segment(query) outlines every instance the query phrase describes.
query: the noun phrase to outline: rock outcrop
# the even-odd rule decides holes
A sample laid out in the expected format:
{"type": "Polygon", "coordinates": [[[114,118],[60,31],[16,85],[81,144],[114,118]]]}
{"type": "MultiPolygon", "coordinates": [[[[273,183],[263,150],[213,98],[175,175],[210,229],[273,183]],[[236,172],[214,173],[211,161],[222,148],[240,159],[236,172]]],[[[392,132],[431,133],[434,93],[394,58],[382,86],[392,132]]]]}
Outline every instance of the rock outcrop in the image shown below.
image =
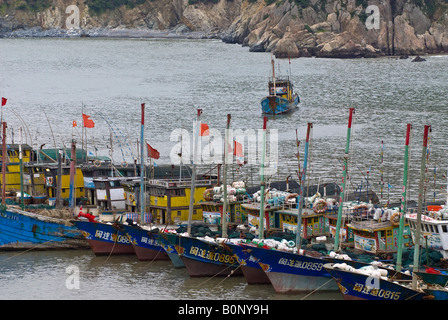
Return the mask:
{"type": "Polygon", "coordinates": [[[278,57],[296,57],[309,56],[342,58],[375,57],[385,55],[423,55],[429,53],[448,52],[448,0],[278,0],[270,4],[274,0],[207,0],[198,1],[186,0],[134,0],[134,6],[124,5],[93,12],[94,0],[46,0],[48,7],[31,9],[25,5],[31,0],[0,0],[0,35],[4,37],[13,36],[44,36],[84,35],[97,36],[114,34],[119,35],[156,36],[163,32],[181,36],[217,37],[226,42],[239,44],[249,47],[249,51],[271,51],[278,57]],[[76,5],[79,10],[79,29],[67,31],[67,21],[71,13],[65,13],[68,5],[76,5]]]}

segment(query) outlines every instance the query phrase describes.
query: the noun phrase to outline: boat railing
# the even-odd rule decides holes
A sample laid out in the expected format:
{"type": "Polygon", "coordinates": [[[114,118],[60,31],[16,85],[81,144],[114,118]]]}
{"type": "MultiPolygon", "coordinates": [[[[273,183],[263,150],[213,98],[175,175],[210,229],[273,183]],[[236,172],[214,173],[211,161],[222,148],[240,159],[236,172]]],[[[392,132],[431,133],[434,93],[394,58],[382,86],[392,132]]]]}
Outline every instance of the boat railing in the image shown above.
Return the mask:
{"type": "MultiPolygon", "coordinates": [[[[190,187],[192,182],[190,178],[190,180],[175,180],[177,179],[167,180],[151,179],[147,181],[149,185],[165,187],[165,188],[174,187],[190,187]]],[[[212,186],[216,184],[215,180],[206,179],[208,180],[196,180],[195,185],[200,186],[212,186]]]]}

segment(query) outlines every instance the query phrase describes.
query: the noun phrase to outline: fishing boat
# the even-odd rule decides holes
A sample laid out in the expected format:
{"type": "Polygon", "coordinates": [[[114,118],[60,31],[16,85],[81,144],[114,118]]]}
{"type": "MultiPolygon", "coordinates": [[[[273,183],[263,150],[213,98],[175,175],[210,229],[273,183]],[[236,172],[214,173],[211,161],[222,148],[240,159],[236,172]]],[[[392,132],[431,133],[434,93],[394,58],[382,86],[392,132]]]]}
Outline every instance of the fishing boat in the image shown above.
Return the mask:
{"type": "Polygon", "coordinates": [[[274,60],[272,59],[272,66],[273,76],[269,79],[268,84],[268,89],[269,95],[261,100],[262,114],[277,115],[287,113],[297,108],[300,101],[299,95],[294,91],[292,80],[291,81],[290,76],[282,76],[276,77],[275,74],[274,60]]]}
{"type": "Polygon", "coordinates": [[[77,228],[82,231],[82,233],[89,244],[94,254],[98,256],[111,255],[134,255],[135,253],[134,249],[123,227],[118,223],[97,221],[92,219],[87,220],[81,219],[71,220],[72,224],[77,228]]]}
{"type": "MultiPolygon", "coordinates": [[[[421,228],[420,239],[421,243],[425,243],[426,247],[437,251],[441,253],[444,259],[448,259],[448,207],[444,206],[428,206],[421,216],[421,228]]],[[[410,211],[405,216],[407,221],[409,224],[413,241],[415,242],[416,238],[417,222],[417,214],[414,210],[410,211]]]]}
{"type": "Polygon", "coordinates": [[[185,264],[180,257],[183,253],[183,248],[179,244],[180,239],[175,231],[171,231],[163,229],[159,233],[158,240],[160,244],[165,251],[172,263],[175,268],[185,268],[185,264]]]}
{"type": "Polygon", "coordinates": [[[135,254],[140,261],[168,260],[170,259],[168,255],[163,247],[159,241],[159,237],[158,228],[152,228],[149,226],[140,226],[134,223],[129,223],[121,225],[134,249],[135,254]]]}
{"type": "MultiPolygon", "coordinates": [[[[22,142],[18,146],[18,163],[16,163],[15,171],[18,172],[20,190],[19,205],[11,204],[7,205],[6,190],[7,186],[6,182],[7,178],[6,169],[7,169],[6,132],[6,122],[3,122],[2,161],[2,194],[2,203],[0,207],[0,248],[4,250],[21,249],[69,249],[86,248],[86,242],[83,238],[81,233],[77,229],[70,225],[69,220],[72,216],[73,212],[60,208],[53,210],[49,208],[40,211],[36,209],[32,211],[25,208],[24,196],[23,153],[22,142]]],[[[72,192],[68,200],[74,200],[74,196],[72,192]]],[[[28,149],[28,161],[31,157],[30,152],[28,149]]],[[[72,185],[73,180],[69,181],[72,185]]]]}
{"type": "Polygon", "coordinates": [[[216,242],[214,238],[207,237],[201,238],[192,237],[185,235],[179,235],[171,245],[177,245],[183,249],[179,253],[182,261],[186,267],[190,277],[205,277],[237,275],[242,276],[242,272],[238,262],[231,249],[225,243],[225,239],[221,238],[222,242],[216,242]]]}
{"type": "Polygon", "coordinates": [[[407,278],[401,275],[402,267],[403,230],[404,228],[404,214],[406,206],[407,175],[408,171],[408,150],[411,125],[407,125],[407,129],[405,149],[405,166],[403,182],[403,191],[402,195],[399,219],[399,228],[397,260],[396,271],[394,269],[391,277],[383,270],[378,273],[378,270],[373,270],[374,273],[368,272],[364,269],[358,269],[342,264],[327,264],[324,267],[338,284],[340,291],[345,299],[384,300],[413,300],[432,299],[435,297],[427,294],[422,288],[427,285],[419,281],[417,272],[419,271],[420,226],[422,205],[422,195],[425,167],[425,160],[427,149],[427,145],[429,126],[425,126],[423,144],[418,203],[416,238],[414,254],[413,271],[411,278],[407,278]]]}
{"type": "Polygon", "coordinates": [[[242,246],[253,256],[257,259],[260,266],[269,279],[275,291],[279,293],[301,293],[310,292],[315,290],[326,291],[336,291],[337,287],[330,275],[322,266],[327,262],[323,256],[314,251],[302,250],[299,252],[291,250],[290,252],[276,249],[264,246],[260,247],[255,245],[243,244],[242,246]]]}
{"type": "Polygon", "coordinates": [[[361,209],[352,209],[355,210],[362,211],[365,217],[351,215],[352,218],[347,226],[353,234],[353,238],[354,248],[359,250],[377,255],[390,255],[397,252],[398,248],[398,241],[399,237],[403,237],[403,244],[407,249],[413,246],[409,228],[407,224],[404,225],[403,233],[400,235],[399,228],[399,222],[398,217],[399,213],[399,209],[370,208],[364,207],[361,209]],[[379,214],[370,215],[369,212],[376,212],[379,214]]]}
{"type": "Polygon", "coordinates": [[[0,250],[26,250],[31,249],[38,250],[61,249],[84,249],[88,248],[88,244],[80,231],[69,223],[70,214],[66,211],[62,210],[45,210],[46,214],[34,213],[9,206],[3,207],[0,211],[0,250]]]}
{"type": "Polygon", "coordinates": [[[365,267],[358,269],[342,264],[329,263],[324,265],[324,269],[328,271],[337,284],[342,295],[345,300],[387,300],[391,301],[400,300],[424,300],[428,295],[422,290],[416,290],[411,287],[412,277],[404,273],[392,270],[388,271],[384,269],[372,268],[373,272],[368,272],[365,267]]]}
{"type": "Polygon", "coordinates": [[[228,242],[226,244],[232,251],[238,263],[246,281],[249,284],[271,284],[269,278],[259,264],[257,259],[250,253],[251,250],[246,248],[239,243],[228,242]]]}

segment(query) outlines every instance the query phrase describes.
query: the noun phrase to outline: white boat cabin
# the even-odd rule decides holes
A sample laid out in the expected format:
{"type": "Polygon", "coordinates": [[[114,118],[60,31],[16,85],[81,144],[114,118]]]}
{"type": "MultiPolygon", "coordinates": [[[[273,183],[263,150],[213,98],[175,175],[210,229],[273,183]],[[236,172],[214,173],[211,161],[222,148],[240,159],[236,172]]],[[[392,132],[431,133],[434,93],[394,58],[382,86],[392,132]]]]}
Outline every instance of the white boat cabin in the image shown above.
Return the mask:
{"type": "MultiPolygon", "coordinates": [[[[442,255],[444,259],[448,259],[448,206],[428,206],[428,210],[421,215],[421,231],[420,242],[423,248],[428,248],[439,251],[442,255]]],[[[417,228],[417,213],[415,209],[405,215],[409,225],[414,243],[415,243],[415,232],[417,228]]]]}

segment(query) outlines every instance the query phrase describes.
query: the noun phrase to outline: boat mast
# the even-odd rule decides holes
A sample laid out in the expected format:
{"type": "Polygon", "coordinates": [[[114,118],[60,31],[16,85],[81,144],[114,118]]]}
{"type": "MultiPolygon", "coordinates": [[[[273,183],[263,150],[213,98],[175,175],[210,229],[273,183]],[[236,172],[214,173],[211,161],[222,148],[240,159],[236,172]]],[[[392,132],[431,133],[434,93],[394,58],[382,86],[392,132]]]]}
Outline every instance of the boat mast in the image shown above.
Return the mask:
{"type": "Polygon", "coordinates": [[[266,134],[267,118],[268,117],[264,116],[263,121],[263,133],[262,156],[260,172],[261,181],[260,186],[260,197],[261,195],[260,204],[259,226],[259,239],[263,239],[264,237],[264,215],[265,211],[264,200],[265,185],[264,176],[264,170],[266,150],[266,134]]]}
{"type": "Polygon", "coordinates": [[[346,183],[347,171],[349,152],[350,140],[352,121],[353,113],[355,108],[349,108],[349,118],[347,132],[347,138],[344,157],[343,176],[339,201],[338,215],[335,233],[334,251],[339,251],[339,238],[341,225],[342,215],[342,211],[343,201],[346,183]]]}
{"type": "Polygon", "coordinates": [[[145,207],[144,190],[144,175],[145,171],[144,164],[144,121],[145,103],[141,103],[141,128],[140,149],[140,202],[140,215],[138,219],[138,223],[139,223],[144,220],[143,219],[144,211],[145,207]]]}
{"type": "Polygon", "coordinates": [[[272,57],[272,54],[271,57],[272,70],[273,78],[273,87],[274,85],[273,89],[274,93],[272,95],[276,96],[276,88],[275,71],[275,65],[274,61],[272,57]]]}
{"type": "Polygon", "coordinates": [[[416,273],[419,268],[419,259],[421,226],[422,204],[423,197],[422,190],[423,192],[424,177],[426,165],[426,158],[428,137],[428,133],[430,129],[430,125],[425,125],[424,130],[423,144],[422,153],[421,167],[419,187],[418,205],[417,212],[417,224],[415,232],[415,242],[413,270],[412,279],[412,288],[415,290],[417,286],[417,277],[416,273]]]}
{"type": "Polygon", "coordinates": [[[296,244],[297,250],[300,250],[302,242],[301,230],[302,226],[302,212],[304,201],[304,191],[303,191],[306,179],[307,162],[308,156],[309,141],[310,137],[310,132],[312,128],[312,123],[308,123],[306,139],[305,145],[304,162],[303,170],[301,175],[300,188],[300,193],[297,222],[296,244]]]}
{"type": "Polygon", "coordinates": [[[74,215],[75,197],[75,187],[74,189],[75,177],[76,155],[76,151],[75,140],[72,140],[71,149],[71,154],[70,171],[70,175],[69,204],[69,210],[72,215],[74,215]]]}
{"type": "Polygon", "coordinates": [[[196,174],[197,156],[198,142],[198,138],[200,130],[201,125],[200,121],[200,117],[202,113],[202,109],[197,109],[197,114],[196,129],[194,133],[194,144],[193,159],[192,178],[190,192],[190,198],[189,209],[188,222],[187,231],[190,236],[191,234],[191,228],[192,220],[194,205],[194,196],[195,190],[196,174]]]}
{"type": "Polygon", "coordinates": [[[400,212],[399,232],[398,239],[397,258],[396,269],[400,272],[402,268],[402,258],[403,240],[404,220],[404,216],[406,209],[406,193],[407,189],[408,171],[408,167],[409,161],[408,157],[409,151],[409,144],[410,138],[411,124],[407,124],[407,129],[405,145],[404,173],[403,178],[403,189],[401,201],[400,212]]]}
{"type": "Polygon", "coordinates": [[[223,238],[227,238],[227,205],[228,201],[227,196],[227,163],[228,151],[229,131],[231,115],[227,113],[227,122],[225,134],[224,153],[224,157],[223,180],[223,201],[222,218],[221,222],[222,226],[222,236],[223,238]]]}
{"type": "Polygon", "coordinates": [[[23,141],[22,136],[22,127],[20,127],[19,130],[20,135],[19,154],[20,175],[21,196],[21,200],[20,205],[21,203],[21,209],[24,210],[24,192],[23,173],[23,159],[22,145],[23,141]]]}
{"type": "Polygon", "coordinates": [[[5,205],[6,201],[6,129],[7,127],[6,122],[2,122],[3,131],[2,136],[2,204],[5,205]]]}

